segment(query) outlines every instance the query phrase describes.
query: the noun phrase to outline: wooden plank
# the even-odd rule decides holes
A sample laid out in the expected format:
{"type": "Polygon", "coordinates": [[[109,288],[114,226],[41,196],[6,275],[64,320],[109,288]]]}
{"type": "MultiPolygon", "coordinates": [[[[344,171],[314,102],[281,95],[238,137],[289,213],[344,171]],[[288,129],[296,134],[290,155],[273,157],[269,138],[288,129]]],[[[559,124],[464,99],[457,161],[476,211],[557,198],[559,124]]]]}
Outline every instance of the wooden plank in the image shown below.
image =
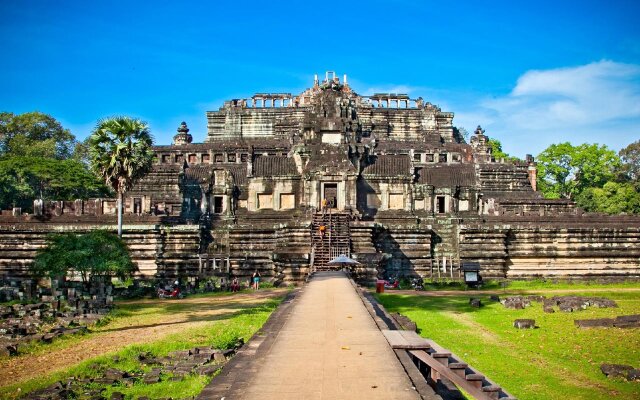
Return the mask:
{"type": "Polygon", "coordinates": [[[421,337],[415,332],[411,331],[397,330],[382,330],[383,334],[393,349],[410,349],[423,350],[431,348],[428,341],[421,337]]]}
{"type": "Polygon", "coordinates": [[[460,388],[478,400],[493,400],[490,396],[479,388],[475,387],[472,383],[468,381],[463,377],[460,376],[450,369],[431,357],[428,353],[422,350],[410,350],[410,354],[426,364],[433,370],[437,371],[442,376],[447,378],[460,388]]]}

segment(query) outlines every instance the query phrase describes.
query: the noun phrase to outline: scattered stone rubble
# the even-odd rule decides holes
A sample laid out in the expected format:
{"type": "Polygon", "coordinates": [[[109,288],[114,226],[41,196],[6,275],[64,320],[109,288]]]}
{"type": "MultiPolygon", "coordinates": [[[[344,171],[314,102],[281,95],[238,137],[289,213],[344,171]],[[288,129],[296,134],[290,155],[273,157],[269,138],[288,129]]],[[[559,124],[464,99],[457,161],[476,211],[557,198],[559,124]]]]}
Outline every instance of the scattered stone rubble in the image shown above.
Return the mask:
{"type": "Polygon", "coordinates": [[[630,328],[635,328],[640,327],[640,314],[631,315],[619,316],[615,318],[600,318],[596,319],[574,320],[575,325],[580,328],[605,327],[630,328]]]}
{"type": "Polygon", "coordinates": [[[568,296],[555,296],[547,300],[552,306],[558,306],[559,310],[563,312],[571,312],[583,310],[588,307],[609,308],[618,307],[617,303],[612,300],[604,298],[594,297],[568,296]]]}
{"type": "Polygon", "coordinates": [[[514,309],[523,309],[528,306],[530,306],[532,301],[539,302],[543,300],[543,296],[535,296],[518,296],[506,297],[505,299],[499,300],[501,304],[503,304],[505,308],[514,309]]]}
{"type": "Polygon", "coordinates": [[[523,309],[528,306],[530,306],[532,301],[543,303],[543,310],[548,313],[555,312],[554,307],[558,307],[560,311],[566,312],[570,312],[583,310],[590,306],[602,308],[617,307],[617,303],[610,299],[594,297],[570,296],[555,296],[548,299],[541,296],[529,295],[531,296],[516,296],[508,297],[500,301],[506,308],[515,309],[523,309]]]}
{"type": "Polygon", "coordinates": [[[86,332],[88,325],[98,322],[111,308],[102,302],[95,300],[77,300],[72,309],[63,306],[64,302],[56,301],[50,303],[16,304],[9,306],[0,306],[0,354],[12,356],[18,354],[20,345],[33,340],[38,340],[48,343],[58,337],[65,335],[86,332]]]}
{"type": "Polygon", "coordinates": [[[634,368],[629,365],[613,364],[603,363],[600,368],[603,374],[604,374],[609,378],[615,378],[620,377],[625,379],[629,381],[635,381],[640,380],[640,369],[634,368]]]}
{"type": "MultiPolygon", "coordinates": [[[[211,376],[218,370],[223,367],[229,358],[244,344],[241,339],[233,349],[220,350],[207,346],[172,352],[164,357],[156,357],[150,353],[140,353],[137,358],[141,365],[152,368],[144,371],[128,372],[114,368],[108,368],[98,378],[82,378],[72,377],[64,382],[58,382],[46,388],[28,394],[24,399],[31,400],[78,398],[107,399],[103,395],[104,389],[98,386],[124,385],[129,386],[141,381],[145,384],[152,384],[167,380],[179,381],[191,374],[196,374],[204,376],[211,376]]],[[[112,400],[123,399],[124,395],[119,392],[114,392],[110,398],[112,400]]],[[[119,362],[117,357],[113,360],[119,362]]],[[[95,364],[96,369],[101,368],[95,364]]]]}

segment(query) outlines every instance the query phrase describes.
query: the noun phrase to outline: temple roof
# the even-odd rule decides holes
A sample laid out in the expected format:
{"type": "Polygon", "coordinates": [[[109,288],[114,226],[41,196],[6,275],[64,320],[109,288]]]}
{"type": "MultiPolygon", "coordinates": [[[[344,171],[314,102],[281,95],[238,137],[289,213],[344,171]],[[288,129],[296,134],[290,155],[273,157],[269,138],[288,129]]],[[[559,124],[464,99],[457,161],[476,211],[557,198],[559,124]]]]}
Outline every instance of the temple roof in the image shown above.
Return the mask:
{"type": "Polygon", "coordinates": [[[293,159],[285,156],[260,156],[255,159],[254,166],[254,175],[264,177],[290,175],[298,175],[298,172],[295,163],[293,159]]]}
{"type": "Polygon", "coordinates": [[[473,164],[455,164],[451,165],[436,165],[424,167],[422,169],[418,174],[418,183],[432,185],[438,187],[451,187],[455,186],[470,187],[475,186],[475,169],[473,164]]]}
{"type": "Polygon", "coordinates": [[[365,175],[388,176],[400,176],[404,175],[407,176],[411,174],[411,161],[408,155],[377,155],[374,163],[365,167],[362,173],[365,175]]]}

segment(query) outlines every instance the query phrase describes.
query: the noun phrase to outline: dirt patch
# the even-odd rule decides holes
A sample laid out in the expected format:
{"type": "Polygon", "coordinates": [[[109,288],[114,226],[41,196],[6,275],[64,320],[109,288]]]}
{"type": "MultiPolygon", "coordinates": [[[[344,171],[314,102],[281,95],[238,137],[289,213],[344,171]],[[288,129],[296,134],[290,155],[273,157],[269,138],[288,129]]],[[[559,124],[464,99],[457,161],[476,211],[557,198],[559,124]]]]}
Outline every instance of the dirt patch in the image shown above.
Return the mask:
{"type": "Polygon", "coordinates": [[[203,298],[187,298],[179,301],[154,299],[126,302],[127,305],[150,305],[162,303],[186,308],[186,311],[155,316],[144,315],[127,317],[108,325],[101,331],[88,335],[82,340],[69,347],[48,351],[42,354],[18,356],[0,361],[0,387],[25,381],[33,378],[40,377],[68,368],[85,360],[116,351],[133,344],[143,344],[156,341],[166,336],[207,324],[223,315],[238,312],[243,306],[261,302],[267,299],[282,296],[287,290],[279,289],[252,293],[243,293],[234,295],[203,298]]]}

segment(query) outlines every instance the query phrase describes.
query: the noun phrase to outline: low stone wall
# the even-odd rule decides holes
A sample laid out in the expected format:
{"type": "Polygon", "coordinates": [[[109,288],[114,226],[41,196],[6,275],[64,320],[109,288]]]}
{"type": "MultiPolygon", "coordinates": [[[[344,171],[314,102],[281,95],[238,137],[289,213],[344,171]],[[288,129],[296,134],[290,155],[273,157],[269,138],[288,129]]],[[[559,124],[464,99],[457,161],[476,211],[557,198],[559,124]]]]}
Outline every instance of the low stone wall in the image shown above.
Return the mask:
{"type": "MultiPolygon", "coordinates": [[[[133,261],[139,267],[138,276],[151,278],[158,272],[170,277],[188,274],[198,269],[199,230],[197,225],[186,225],[170,226],[157,224],[124,225],[123,238],[129,247],[133,261]]],[[[46,236],[53,232],[73,232],[82,233],[97,229],[106,229],[116,232],[116,226],[111,224],[55,223],[28,222],[22,221],[14,224],[0,224],[0,277],[22,280],[29,278],[29,268],[38,251],[46,245],[46,236]]]]}
{"type": "Polygon", "coordinates": [[[614,277],[640,277],[640,219],[636,218],[623,219],[603,217],[598,221],[581,221],[577,219],[557,217],[555,221],[550,219],[527,222],[513,221],[487,221],[483,223],[461,224],[459,233],[461,261],[479,261],[485,276],[513,278],[552,277],[565,278],[614,277]]]}

